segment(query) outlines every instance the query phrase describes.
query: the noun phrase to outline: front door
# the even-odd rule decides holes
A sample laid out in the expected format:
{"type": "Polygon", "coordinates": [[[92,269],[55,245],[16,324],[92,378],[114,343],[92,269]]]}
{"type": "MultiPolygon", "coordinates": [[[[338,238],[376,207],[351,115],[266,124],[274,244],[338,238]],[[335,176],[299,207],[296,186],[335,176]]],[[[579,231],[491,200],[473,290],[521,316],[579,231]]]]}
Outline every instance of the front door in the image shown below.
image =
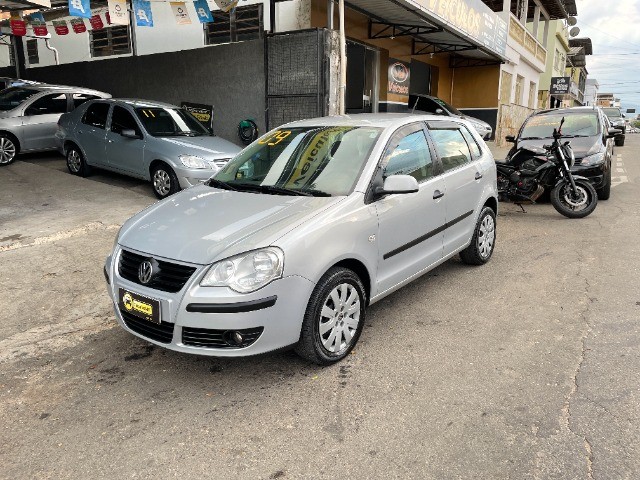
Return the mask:
{"type": "Polygon", "coordinates": [[[107,157],[110,168],[126,172],[144,178],[148,173],[143,161],[144,149],[144,142],[141,129],[134,118],[130,111],[123,107],[115,105],[113,109],[110,126],[106,136],[107,141],[106,146],[107,157]],[[122,135],[122,130],[133,130],[139,138],[130,138],[122,135]]]}
{"type": "Polygon", "coordinates": [[[423,123],[419,122],[402,128],[395,133],[383,158],[384,169],[382,174],[385,178],[394,174],[406,174],[414,176],[419,181],[419,191],[415,193],[388,195],[375,202],[379,223],[378,245],[379,249],[378,272],[378,292],[382,293],[440,260],[443,254],[443,234],[441,230],[445,222],[445,184],[442,176],[438,174],[439,166],[431,154],[425,133],[423,123]]]}
{"type": "Polygon", "coordinates": [[[447,191],[446,214],[447,227],[444,233],[444,256],[449,255],[467,244],[471,238],[475,227],[476,217],[475,213],[481,199],[483,186],[482,180],[483,170],[480,164],[480,150],[478,145],[466,128],[460,124],[448,121],[435,121],[428,124],[430,133],[444,172],[443,177],[447,191]]]}
{"type": "Polygon", "coordinates": [[[56,148],[55,135],[59,118],[63,113],[67,112],[68,104],[67,93],[54,93],[42,96],[32,101],[30,105],[26,106],[22,123],[22,139],[23,150],[48,150],[56,148]]]}

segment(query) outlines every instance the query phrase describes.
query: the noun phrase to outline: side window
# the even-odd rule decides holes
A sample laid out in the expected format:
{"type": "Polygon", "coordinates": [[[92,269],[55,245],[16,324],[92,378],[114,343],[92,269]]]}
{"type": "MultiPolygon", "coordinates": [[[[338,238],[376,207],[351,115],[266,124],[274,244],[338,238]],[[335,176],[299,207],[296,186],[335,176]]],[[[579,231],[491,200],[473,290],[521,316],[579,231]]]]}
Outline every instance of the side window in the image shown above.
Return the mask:
{"type": "Polygon", "coordinates": [[[436,149],[440,157],[444,171],[452,170],[461,166],[471,161],[471,155],[468,145],[459,129],[438,129],[429,131],[434,141],[436,149]]]}
{"type": "Polygon", "coordinates": [[[481,155],[481,150],[477,142],[473,136],[470,132],[466,127],[461,127],[461,131],[470,149],[472,158],[474,160],[478,159],[481,155]]]}
{"type": "Polygon", "coordinates": [[[421,129],[412,132],[402,131],[392,142],[384,156],[384,178],[396,174],[403,174],[410,175],[420,182],[433,177],[433,164],[428,143],[423,130],[421,129]]]}
{"type": "Polygon", "coordinates": [[[136,134],[141,135],[140,129],[137,124],[134,118],[129,111],[122,107],[118,106],[114,106],[111,123],[111,131],[118,134],[121,134],[123,130],[134,130],[136,134]]]}
{"type": "Polygon", "coordinates": [[[109,109],[109,104],[105,103],[98,102],[94,103],[88,107],[82,119],[82,123],[98,128],[105,129],[107,117],[109,109]]]}
{"type": "Polygon", "coordinates": [[[65,93],[53,94],[46,95],[36,100],[26,109],[25,114],[29,116],[35,115],[54,114],[61,114],[67,112],[67,97],[65,93]]]}
{"type": "Polygon", "coordinates": [[[79,93],[74,93],[72,96],[74,109],[75,108],[76,108],[84,103],[89,100],[99,99],[100,97],[94,95],[79,93]]]}

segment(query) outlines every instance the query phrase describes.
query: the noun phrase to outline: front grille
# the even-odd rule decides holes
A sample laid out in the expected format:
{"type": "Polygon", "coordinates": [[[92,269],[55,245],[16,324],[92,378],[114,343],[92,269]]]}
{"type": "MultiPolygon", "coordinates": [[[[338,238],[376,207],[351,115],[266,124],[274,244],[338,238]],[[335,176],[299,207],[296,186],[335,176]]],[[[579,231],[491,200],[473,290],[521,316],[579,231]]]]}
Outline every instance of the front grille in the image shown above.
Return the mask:
{"type": "Polygon", "coordinates": [[[149,257],[123,250],[120,255],[119,270],[121,277],[138,284],[147,286],[162,291],[174,293],[180,291],[195,271],[196,268],[158,260],[159,271],[148,284],[142,284],[138,277],[138,268],[143,261],[149,259],[149,257]]]}
{"type": "Polygon", "coordinates": [[[171,323],[163,322],[160,325],[137,317],[121,309],[120,311],[126,326],[135,332],[145,337],[158,342],[168,344],[172,342],[175,324],[171,323]]]}
{"type": "Polygon", "coordinates": [[[230,330],[218,330],[184,327],[182,329],[182,343],[186,345],[205,348],[218,348],[222,349],[237,348],[246,348],[255,342],[263,332],[264,328],[260,327],[248,329],[230,330]],[[243,337],[243,342],[239,345],[232,342],[231,335],[234,332],[239,332],[243,337]]]}

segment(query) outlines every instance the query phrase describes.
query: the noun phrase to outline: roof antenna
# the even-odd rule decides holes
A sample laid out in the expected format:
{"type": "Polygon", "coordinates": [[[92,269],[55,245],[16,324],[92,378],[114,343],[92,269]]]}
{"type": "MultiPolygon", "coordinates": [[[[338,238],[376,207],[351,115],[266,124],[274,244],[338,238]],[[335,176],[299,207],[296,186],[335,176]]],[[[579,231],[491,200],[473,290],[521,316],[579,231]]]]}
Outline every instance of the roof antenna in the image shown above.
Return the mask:
{"type": "Polygon", "coordinates": [[[420,98],[418,95],[416,98],[416,100],[413,107],[411,111],[411,115],[412,114],[414,113],[420,98]]]}

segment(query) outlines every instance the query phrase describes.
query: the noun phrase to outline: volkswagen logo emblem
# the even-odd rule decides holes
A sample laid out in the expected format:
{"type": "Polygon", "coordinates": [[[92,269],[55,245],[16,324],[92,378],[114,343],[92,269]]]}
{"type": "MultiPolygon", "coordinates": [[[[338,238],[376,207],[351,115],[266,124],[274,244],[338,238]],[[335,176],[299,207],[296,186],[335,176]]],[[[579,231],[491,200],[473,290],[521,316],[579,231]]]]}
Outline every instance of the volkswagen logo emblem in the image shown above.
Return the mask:
{"type": "Polygon", "coordinates": [[[155,272],[153,266],[152,262],[149,260],[144,260],[140,265],[138,269],[138,277],[141,283],[146,285],[151,281],[155,272]]]}

